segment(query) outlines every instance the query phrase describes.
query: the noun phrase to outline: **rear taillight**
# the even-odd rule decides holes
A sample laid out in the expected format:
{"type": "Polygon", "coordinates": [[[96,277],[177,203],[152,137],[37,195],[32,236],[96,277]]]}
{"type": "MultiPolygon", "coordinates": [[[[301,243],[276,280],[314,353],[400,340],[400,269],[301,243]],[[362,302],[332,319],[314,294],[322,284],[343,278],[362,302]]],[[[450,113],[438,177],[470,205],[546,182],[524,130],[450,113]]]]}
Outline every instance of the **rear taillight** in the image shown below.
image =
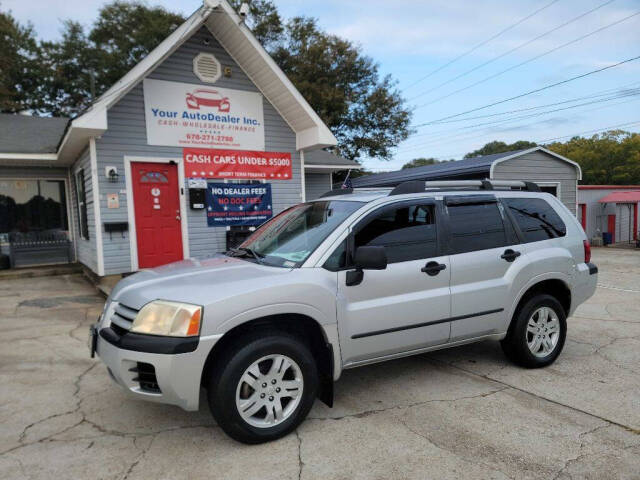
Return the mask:
{"type": "Polygon", "coordinates": [[[585,263],[589,263],[591,259],[591,248],[590,244],[588,240],[583,240],[584,252],[585,263]]]}

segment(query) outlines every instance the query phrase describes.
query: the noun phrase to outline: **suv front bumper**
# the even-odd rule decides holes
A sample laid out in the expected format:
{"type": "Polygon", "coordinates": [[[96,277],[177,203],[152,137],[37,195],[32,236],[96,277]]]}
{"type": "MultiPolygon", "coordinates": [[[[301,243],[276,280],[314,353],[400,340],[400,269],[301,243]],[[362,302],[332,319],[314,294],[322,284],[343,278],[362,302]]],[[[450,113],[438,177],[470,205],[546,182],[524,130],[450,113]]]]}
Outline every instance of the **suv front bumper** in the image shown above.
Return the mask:
{"type": "Polygon", "coordinates": [[[200,337],[194,350],[183,353],[158,353],[162,352],[177,352],[191,349],[193,342],[176,342],[174,338],[158,337],[147,335],[134,335],[112,336],[113,330],[96,326],[99,330],[96,347],[96,353],[105,364],[113,381],[123,388],[127,393],[136,398],[179,406],[186,410],[193,411],[198,409],[199,405],[201,378],[205,363],[211,350],[222,335],[200,337]],[[143,382],[139,363],[152,365],[158,389],[150,389],[147,383],[150,370],[145,365],[146,377],[143,382]],[[144,337],[140,341],[136,342],[137,337],[144,337]]]}

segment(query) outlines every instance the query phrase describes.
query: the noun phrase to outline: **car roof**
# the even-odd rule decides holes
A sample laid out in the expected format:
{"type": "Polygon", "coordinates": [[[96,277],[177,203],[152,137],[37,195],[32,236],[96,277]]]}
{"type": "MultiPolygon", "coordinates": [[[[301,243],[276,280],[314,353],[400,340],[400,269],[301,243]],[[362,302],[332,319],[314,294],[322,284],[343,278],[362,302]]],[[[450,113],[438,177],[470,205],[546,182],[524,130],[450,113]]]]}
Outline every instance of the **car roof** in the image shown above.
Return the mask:
{"type": "Polygon", "coordinates": [[[486,195],[507,196],[538,197],[546,195],[544,192],[531,192],[519,190],[506,190],[502,189],[494,190],[464,189],[448,189],[428,190],[424,192],[403,194],[390,196],[391,189],[376,189],[375,191],[363,190],[355,190],[351,193],[331,195],[324,196],[313,201],[325,201],[329,200],[336,201],[349,201],[369,203],[377,200],[386,199],[390,201],[397,200],[406,200],[416,198],[429,198],[459,195],[486,195]]]}

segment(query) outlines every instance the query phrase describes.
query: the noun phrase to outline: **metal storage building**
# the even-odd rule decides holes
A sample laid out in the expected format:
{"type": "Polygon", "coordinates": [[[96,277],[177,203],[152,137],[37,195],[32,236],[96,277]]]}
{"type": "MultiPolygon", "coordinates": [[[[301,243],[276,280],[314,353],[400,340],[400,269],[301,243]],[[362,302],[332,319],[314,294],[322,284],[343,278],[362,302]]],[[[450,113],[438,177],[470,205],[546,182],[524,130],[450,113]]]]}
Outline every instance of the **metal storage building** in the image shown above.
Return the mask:
{"type": "Polygon", "coordinates": [[[353,188],[391,187],[408,180],[453,180],[472,179],[515,180],[532,181],[539,185],[542,190],[556,195],[575,215],[577,199],[577,185],[583,174],[578,164],[562,156],[543,147],[536,147],[528,149],[508,152],[460,160],[360,177],[353,180],[353,188]]]}
{"type": "Polygon", "coordinates": [[[640,186],[636,185],[579,185],[578,190],[578,217],[589,239],[595,236],[597,232],[604,233],[611,233],[613,243],[632,242],[638,238],[638,203],[637,199],[640,194],[640,186]],[[627,198],[626,192],[634,192],[636,198],[627,198]]]}

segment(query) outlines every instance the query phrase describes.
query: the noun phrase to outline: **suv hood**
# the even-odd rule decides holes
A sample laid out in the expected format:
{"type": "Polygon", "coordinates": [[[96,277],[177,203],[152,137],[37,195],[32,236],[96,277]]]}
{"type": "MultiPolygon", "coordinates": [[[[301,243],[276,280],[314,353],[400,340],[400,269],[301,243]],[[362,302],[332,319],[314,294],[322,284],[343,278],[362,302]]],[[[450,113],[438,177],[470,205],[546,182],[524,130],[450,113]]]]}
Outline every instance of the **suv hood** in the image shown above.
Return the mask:
{"type": "Polygon", "coordinates": [[[292,269],[260,265],[247,260],[220,255],[200,261],[193,258],[151,269],[143,270],[120,281],[112,291],[110,299],[137,310],[152,300],[160,299],[178,301],[202,305],[206,305],[217,299],[237,295],[240,288],[245,293],[250,293],[253,288],[257,289],[269,283],[269,277],[279,276],[289,273],[292,269]]]}

